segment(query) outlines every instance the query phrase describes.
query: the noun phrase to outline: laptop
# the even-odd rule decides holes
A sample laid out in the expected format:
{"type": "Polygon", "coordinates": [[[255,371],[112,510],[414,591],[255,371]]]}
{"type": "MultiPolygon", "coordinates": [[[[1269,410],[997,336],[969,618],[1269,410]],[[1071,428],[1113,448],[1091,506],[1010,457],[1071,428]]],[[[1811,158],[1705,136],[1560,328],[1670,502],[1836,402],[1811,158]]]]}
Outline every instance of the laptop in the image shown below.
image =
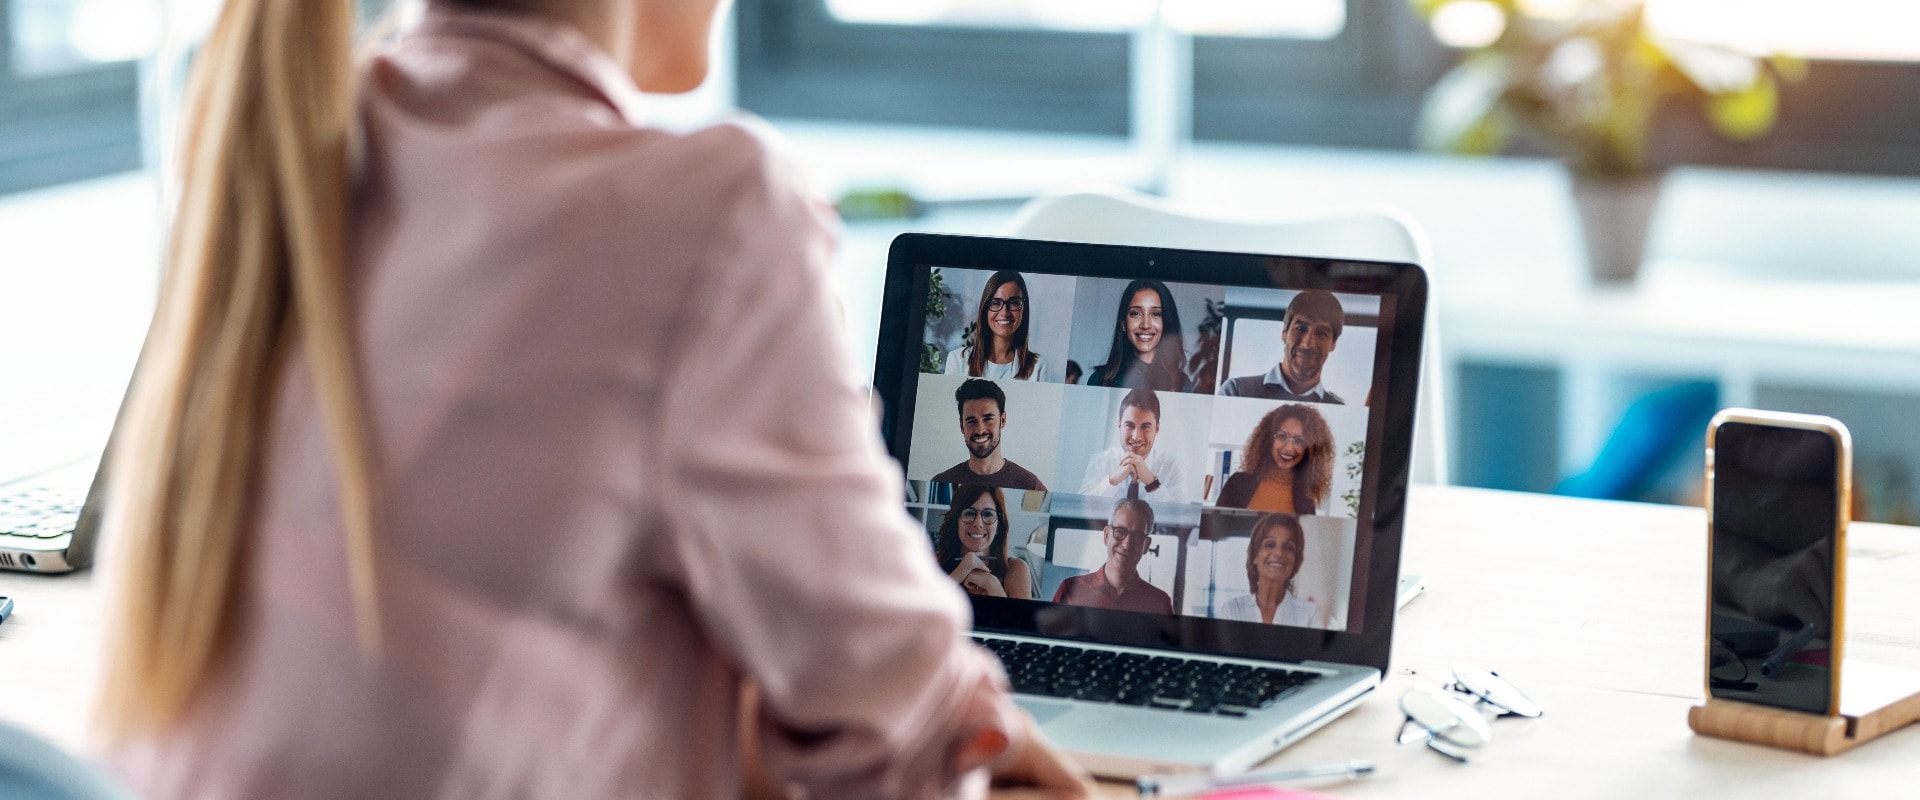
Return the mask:
{"type": "Polygon", "coordinates": [[[90,567],[93,561],[105,491],[101,456],[93,455],[0,483],[0,570],[51,573],[69,572],[90,567]]]}
{"type": "Polygon", "coordinates": [[[110,450],[124,412],[124,404],[110,426],[100,424],[97,439],[84,433],[54,449],[53,463],[23,475],[0,476],[0,570],[55,574],[87,569],[93,564],[107,496],[106,459],[102,448],[110,450]]]}
{"type": "Polygon", "coordinates": [[[1242,772],[1357,706],[1382,681],[1391,643],[1427,292],[1424,272],[1407,264],[907,233],[893,242],[885,281],[875,377],[888,447],[906,472],[908,512],[924,524],[932,556],[972,597],[976,640],[1002,657],[1019,702],[1050,737],[1096,775],[1129,778],[1153,772],[1242,772]]]}

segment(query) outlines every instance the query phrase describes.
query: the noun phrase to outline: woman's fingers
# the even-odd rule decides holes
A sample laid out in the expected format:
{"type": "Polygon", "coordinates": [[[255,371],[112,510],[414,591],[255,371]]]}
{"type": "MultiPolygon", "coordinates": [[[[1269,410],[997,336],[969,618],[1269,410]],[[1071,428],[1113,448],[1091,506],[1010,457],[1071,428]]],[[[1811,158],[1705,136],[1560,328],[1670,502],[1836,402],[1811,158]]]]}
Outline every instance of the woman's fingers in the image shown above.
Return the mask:
{"type": "Polygon", "coordinates": [[[1021,723],[1025,730],[1020,739],[1024,744],[1014,758],[995,775],[995,785],[1036,792],[1032,797],[1079,800],[1092,797],[1093,783],[1087,772],[1051,744],[1027,715],[1021,713],[1021,723]]]}

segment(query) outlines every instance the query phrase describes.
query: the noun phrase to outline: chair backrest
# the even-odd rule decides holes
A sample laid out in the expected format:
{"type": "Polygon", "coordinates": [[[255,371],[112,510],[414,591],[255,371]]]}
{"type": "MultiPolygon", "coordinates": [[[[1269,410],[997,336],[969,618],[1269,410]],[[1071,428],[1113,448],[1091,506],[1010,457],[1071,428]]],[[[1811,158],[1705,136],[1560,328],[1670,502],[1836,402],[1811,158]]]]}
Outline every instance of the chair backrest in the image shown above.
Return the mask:
{"type": "MultiPolygon", "coordinates": [[[[1029,202],[1013,220],[1008,234],[1021,238],[1074,242],[1409,262],[1432,269],[1425,237],[1418,224],[1396,210],[1385,208],[1359,209],[1294,219],[1234,220],[1197,212],[1161,199],[1116,187],[1049,195],[1029,202]]],[[[1416,483],[1447,483],[1445,392],[1432,299],[1430,294],[1411,476],[1416,483]]]]}
{"type": "Polygon", "coordinates": [[[23,729],[0,722],[0,798],[27,800],[125,800],[129,797],[96,769],[23,729]]]}

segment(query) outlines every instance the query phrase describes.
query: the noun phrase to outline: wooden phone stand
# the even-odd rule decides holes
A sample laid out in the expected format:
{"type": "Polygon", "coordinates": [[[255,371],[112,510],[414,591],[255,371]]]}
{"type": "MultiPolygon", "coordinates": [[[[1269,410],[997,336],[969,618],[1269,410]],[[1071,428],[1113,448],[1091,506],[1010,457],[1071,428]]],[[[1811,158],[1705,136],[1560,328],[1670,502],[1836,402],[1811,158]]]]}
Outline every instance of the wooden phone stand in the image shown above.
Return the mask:
{"type": "Polygon", "coordinates": [[[1843,714],[1831,717],[1712,698],[1689,710],[1689,724],[1694,733],[1826,756],[1841,753],[1920,719],[1920,693],[1915,693],[1862,714],[1843,714]]]}

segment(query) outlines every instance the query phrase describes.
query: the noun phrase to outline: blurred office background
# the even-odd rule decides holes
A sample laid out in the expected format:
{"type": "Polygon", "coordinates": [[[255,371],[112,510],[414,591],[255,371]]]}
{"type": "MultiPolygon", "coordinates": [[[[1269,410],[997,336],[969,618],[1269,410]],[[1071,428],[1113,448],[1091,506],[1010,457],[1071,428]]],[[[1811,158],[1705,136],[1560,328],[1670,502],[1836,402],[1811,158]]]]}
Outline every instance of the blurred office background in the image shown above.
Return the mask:
{"type": "MultiPolygon", "coordinates": [[[[1920,7],[1909,0],[1648,0],[1647,19],[1664,38],[1805,55],[1807,76],[1781,88],[1774,130],[1753,142],[1716,137],[1697,106],[1670,103],[1655,122],[1650,161],[1667,170],[1640,278],[1629,286],[1593,286],[1586,276],[1567,171],[1535,142],[1493,159],[1417,152],[1414,128],[1426,92],[1471,47],[1487,43],[1518,15],[1579,15],[1584,0],[1467,0],[1431,20],[1403,0],[854,0],[739,0],[719,38],[717,79],[695,96],[658,102],[661,121],[689,125],[736,105],[768,117],[790,135],[823,186],[855,214],[834,280],[849,299],[848,329],[858,357],[872,358],[871,298],[890,235],[907,229],[999,233],[1026,196],[1088,180],[1145,187],[1224,216],[1283,216],[1383,203],[1406,211],[1431,238],[1437,317],[1449,387],[1451,481],[1476,486],[1697,503],[1701,414],[1734,404],[1833,414],[1854,428],[1862,516],[1914,523],[1920,483],[1920,215],[1920,7]]],[[[180,77],[219,0],[0,0],[0,476],[95,446],[120,396],[152,303],[180,77]]],[[[396,4],[360,0],[371,15],[396,4]]]]}

